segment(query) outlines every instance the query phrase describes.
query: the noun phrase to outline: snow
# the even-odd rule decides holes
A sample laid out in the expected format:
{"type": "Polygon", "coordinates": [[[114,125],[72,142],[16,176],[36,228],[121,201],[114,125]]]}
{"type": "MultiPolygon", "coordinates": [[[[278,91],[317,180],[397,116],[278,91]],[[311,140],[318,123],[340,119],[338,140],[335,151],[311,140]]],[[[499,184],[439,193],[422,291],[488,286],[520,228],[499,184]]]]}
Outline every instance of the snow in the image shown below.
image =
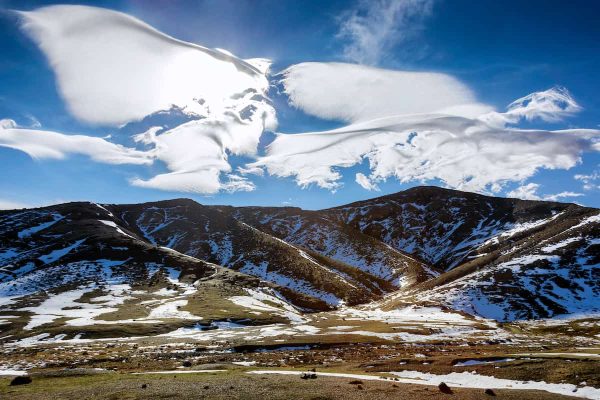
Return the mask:
{"type": "Polygon", "coordinates": [[[547,357],[557,357],[566,358],[570,357],[577,358],[600,359],[600,354],[588,353],[561,352],[547,352],[545,353],[520,353],[514,355],[521,356],[547,357]]]}
{"type": "Polygon", "coordinates": [[[331,305],[338,305],[341,301],[338,297],[331,293],[328,293],[314,288],[312,284],[305,280],[300,278],[293,278],[279,273],[275,271],[268,271],[269,262],[263,261],[258,266],[248,261],[240,270],[240,272],[255,276],[260,278],[263,280],[283,286],[293,290],[322,300],[331,305]]]}
{"type": "Polygon", "coordinates": [[[87,239],[82,239],[77,241],[71,245],[61,249],[54,250],[50,253],[46,255],[40,256],[38,259],[47,264],[54,262],[58,260],[67,254],[81,245],[87,239]]]}
{"type": "Polygon", "coordinates": [[[48,228],[64,218],[65,217],[57,213],[52,213],[48,214],[53,218],[53,220],[38,225],[33,227],[28,228],[17,233],[19,239],[25,239],[38,232],[48,228]]]}
{"type": "Polygon", "coordinates": [[[182,311],[178,309],[185,306],[186,306],[189,300],[175,300],[162,304],[151,310],[147,318],[154,319],[190,319],[199,320],[203,318],[194,315],[187,311],[182,311]]]}
{"type": "Polygon", "coordinates": [[[98,220],[102,223],[108,226],[115,228],[116,231],[120,234],[126,236],[130,238],[135,239],[134,237],[124,232],[115,222],[107,220],[98,220]]]}
{"type": "MultiPolygon", "coordinates": [[[[336,377],[355,379],[368,380],[389,380],[384,377],[374,375],[358,374],[339,373],[325,372],[315,372],[315,374],[319,376],[336,377]]],[[[292,375],[301,375],[307,372],[305,371],[279,370],[256,370],[252,371],[248,371],[245,373],[252,374],[260,374],[258,375],[267,374],[292,375]]]]}
{"type": "Polygon", "coordinates": [[[513,361],[516,359],[512,358],[504,358],[506,359],[488,360],[477,360],[477,359],[458,362],[453,365],[456,367],[461,367],[479,365],[491,364],[507,362],[513,361]]]}
{"type": "Polygon", "coordinates": [[[182,374],[205,373],[212,373],[225,372],[228,370],[222,369],[214,369],[210,370],[182,370],[160,371],[155,371],[141,372],[131,373],[134,375],[158,374],[182,374]]]}
{"type": "Polygon", "coordinates": [[[247,367],[252,366],[256,364],[256,361],[235,361],[231,363],[235,365],[245,366],[247,367]]]}
{"type": "Polygon", "coordinates": [[[0,366],[0,376],[22,376],[27,375],[27,371],[11,369],[1,368],[0,366]]]}
{"type": "Polygon", "coordinates": [[[492,376],[487,376],[481,375],[471,372],[452,373],[444,375],[438,375],[414,371],[391,372],[400,378],[400,382],[427,385],[438,385],[443,382],[452,387],[478,388],[483,389],[489,388],[494,389],[529,390],[539,390],[557,394],[587,399],[600,399],[600,389],[589,387],[578,387],[572,384],[559,384],[531,381],[521,381],[496,378],[492,376]]]}
{"type": "Polygon", "coordinates": [[[246,296],[233,296],[228,299],[235,304],[243,307],[258,311],[270,312],[285,316],[292,322],[301,323],[306,322],[305,318],[303,318],[298,310],[286,302],[275,296],[273,291],[271,294],[266,293],[264,288],[262,291],[245,288],[244,290],[249,294],[246,296]],[[278,306],[278,307],[265,303],[265,301],[278,306]]]}
{"type": "Polygon", "coordinates": [[[28,330],[50,323],[59,318],[68,318],[67,324],[73,326],[80,326],[93,325],[97,322],[93,319],[102,314],[112,312],[118,309],[113,307],[121,304],[129,297],[123,294],[130,289],[130,285],[107,285],[108,295],[90,299],[90,303],[85,303],[77,301],[84,295],[98,288],[95,284],[68,291],[57,294],[52,294],[38,306],[21,308],[21,311],[28,311],[33,313],[29,322],[23,329],[28,330]]]}
{"type": "Polygon", "coordinates": [[[551,253],[574,242],[576,242],[582,239],[581,236],[576,236],[578,237],[574,237],[568,238],[557,243],[545,246],[541,249],[541,251],[547,253],[551,253]]]}

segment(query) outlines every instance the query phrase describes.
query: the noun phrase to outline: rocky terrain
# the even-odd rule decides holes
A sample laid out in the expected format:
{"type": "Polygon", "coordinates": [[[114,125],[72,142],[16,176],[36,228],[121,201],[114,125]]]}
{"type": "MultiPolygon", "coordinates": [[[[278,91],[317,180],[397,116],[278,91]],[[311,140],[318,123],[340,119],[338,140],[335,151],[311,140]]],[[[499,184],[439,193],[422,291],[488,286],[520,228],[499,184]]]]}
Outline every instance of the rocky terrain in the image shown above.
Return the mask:
{"type": "Polygon", "coordinates": [[[0,376],[26,373],[45,382],[54,375],[75,384],[78,379],[97,381],[87,375],[94,371],[110,380],[109,372],[132,373],[171,371],[226,370],[233,382],[249,380],[244,374],[276,368],[267,374],[300,372],[316,367],[334,381],[358,374],[364,379],[391,380],[404,384],[437,385],[440,376],[474,396],[460,366],[472,366],[488,387],[520,389],[520,394],[542,399],[536,389],[558,396],[568,393],[585,398],[597,397],[600,329],[600,211],[571,204],[498,198],[431,187],[420,187],[391,195],[315,212],[296,208],[206,206],[184,199],[125,205],[70,203],[40,208],[0,212],[0,376]],[[84,378],[65,377],[63,369],[81,369],[84,378]],[[550,375],[548,368],[562,371],[550,375]],[[491,381],[486,376],[508,381],[491,381]]]}

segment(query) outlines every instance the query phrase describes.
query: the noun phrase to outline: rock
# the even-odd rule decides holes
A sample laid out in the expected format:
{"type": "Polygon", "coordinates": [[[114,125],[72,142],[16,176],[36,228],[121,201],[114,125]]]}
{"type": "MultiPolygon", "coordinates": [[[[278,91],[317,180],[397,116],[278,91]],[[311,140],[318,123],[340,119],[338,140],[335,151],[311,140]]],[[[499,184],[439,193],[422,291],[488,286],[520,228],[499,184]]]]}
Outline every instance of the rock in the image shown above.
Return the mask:
{"type": "Polygon", "coordinates": [[[317,377],[316,373],[312,372],[306,372],[301,375],[301,379],[316,379],[317,377]]]}
{"type": "Polygon", "coordinates": [[[10,386],[22,385],[26,384],[30,384],[32,381],[31,377],[27,376],[18,376],[14,378],[13,378],[11,382],[10,381],[10,386]]]}
{"type": "Polygon", "coordinates": [[[488,388],[489,389],[485,389],[484,393],[487,395],[494,396],[496,396],[495,392],[493,390],[488,388]]]}
{"type": "Polygon", "coordinates": [[[149,386],[146,384],[142,384],[141,388],[144,389],[145,389],[149,386]]]}
{"type": "Polygon", "coordinates": [[[187,360],[183,362],[182,365],[184,367],[191,367],[192,365],[191,361],[187,360]]]}
{"type": "Polygon", "coordinates": [[[438,386],[439,389],[442,393],[451,394],[453,393],[449,386],[443,382],[441,382],[438,386]]]}
{"type": "Polygon", "coordinates": [[[363,390],[363,386],[362,385],[358,385],[357,388],[357,389],[362,390],[363,390]]]}
{"type": "Polygon", "coordinates": [[[358,385],[360,385],[364,383],[360,380],[352,380],[354,381],[350,381],[349,384],[358,385]]]}

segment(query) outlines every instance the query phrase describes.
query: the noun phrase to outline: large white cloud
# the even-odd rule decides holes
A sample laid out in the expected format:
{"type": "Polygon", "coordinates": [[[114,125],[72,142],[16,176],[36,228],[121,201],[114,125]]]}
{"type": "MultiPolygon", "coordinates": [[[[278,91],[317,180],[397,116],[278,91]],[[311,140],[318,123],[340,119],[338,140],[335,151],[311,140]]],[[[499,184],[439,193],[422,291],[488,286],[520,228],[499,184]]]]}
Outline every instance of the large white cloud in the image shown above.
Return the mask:
{"type": "Polygon", "coordinates": [[[474,117],[491,111],[492,107],[479,103],[470,89],[458,80],[448,75],[439,73],[398,71],[341,63],[328,63],[311,62],[293,65],[282,72],[281,81],[292,105],[311,115],[326,119],[334,119],[349,122],[364,121],[387,116],[403,114],[441,112],[458,115],[474,117]]]}
{"type": "MultiPolygon", "coordinates": [[[[267,154],[250,167],[264,167],[270,174],[281,177],[294,177],[299,185],[305,187],[312,184],[329,189],[335,189],[340,186],[341,168],[355,165],[367,160],[371,170],[370,177],[361,176],[358,183],[369,189],[379,182],[393,176],[402,182],[440,180],[449,187],[480,192],[497,192],[508,181],[523,181],[536,173],[540,169],[568,169],[579,163],[582,152],[599,150],[600,131],[579,129],[557,131],[516,129],[489,123],[482,119],[437,113],[425,114],[398,115],[357,123],[331,131],[296,134],[279,134],[268,148],[267,154]]],[[[530,108],[527,113],[536,113],[530,108]]],[[[339,101],[345,105],[345,98],[339,101]]]]}
{"type": "Polygon", "coordinates": [[[222,51],[207,48],[173,38],[126,14],[110,10],[85,6],[61,5],[45,7],[29,12],[21,12],[23,19],[23,28],[34,40],[46,56],[55,74],[59,90],[73,115],[86,122],[117,125],[142,118],[156,111],[169,109],[172,104],[182,107],[186,106],[202,112],[208,108],[214,113],[224,112],[224,101],[248,89],[263,92],[268,86],[268,81],[260,69],[248,62],[222,51]],[[195,100],[204,101],[204,107],[200,108],[195,100]]]}
{"type": "MultiPolygon", "coordinates": [[[[23,13],[23,27],[45,54],[55,74],[59,90],[71,113],[80,120],[94,124],[117,125],[141,119],[156,112],[172,109],[172,105],[184,110],[191,122],[138,136],[138,141],[146,145],[142,154],[132,149],[118,148],[136,155],[143,154],[143,159],[163,161],[170,172],[145,179],[132,179],[134,185],[166,190],[205,193],[214,193],[220,191],[251,190],[254,186],[244,178],[231,173],[228,155],[255,155],[263,129],[275,129],[277,123],[274,110],[267,96],[269,85],[266,75],[271,61],[263,59],[242,60],[223,50],[207,48],[175,39],[126,14],[99,8],[83,6],[51,6],[23,13]]],[[[30,133],[22,131],[13,137],[11,147],[25,151],[36,157],[62,157],[67,153],[87,152],[94,160],[106,162],[107,148],[114,145],[96,138],[74,137],[49,133],[36,133],[37,148],[30,133]],[[85,141],[98,143],[87,150],[76,150],[74,143],[85,141]]]]}

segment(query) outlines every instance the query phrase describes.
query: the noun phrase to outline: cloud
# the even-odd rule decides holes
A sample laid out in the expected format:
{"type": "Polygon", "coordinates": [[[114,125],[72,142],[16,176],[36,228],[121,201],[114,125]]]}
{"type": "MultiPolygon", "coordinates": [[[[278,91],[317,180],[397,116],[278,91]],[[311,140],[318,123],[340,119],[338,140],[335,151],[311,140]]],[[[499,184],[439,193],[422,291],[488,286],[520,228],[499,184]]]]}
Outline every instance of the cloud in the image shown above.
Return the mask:
{"type": "Polygon", "coordinates": [[[29,205],[19,202],[11,201],[13,200],[0,199],[0,210],[11,210],[25,208],[29,207],[29,205]]]}
{"type": "Polygon", "coordinates": [[[361,173],[357,173],[355,177],[355,181],[362,187],[367,190],[372,191],[380,191],[379,187],[371,181],[368,177],[361,173]]]}
{"type": "Polygon", "coordinates": [[[536,183],[528,183],[517,188],[507,193],[507,196],[526,200],[535,200],[554,201],[558,201],[565,198],[579,197],[584,195],[582,193],[578,193],[574,192],[566,191],[555,194],[541,196],[537,193],[541,185],[536,183]]]}
{"type": "Polygon", "coordinates": [[[343,55],[347,60],[362,64],[374,65],[380,62],[387,52],[397,45],[404,43],[415,37],[422,28],[423,20],[430,15],[433,4],[433,0],[360,0],[354,8],[345,12],[340,16],[338,38],[344,41],[343,55]]]}
{"type": "Polygon", "coordinates": [[[401,114],[440,112],[464,116],[476,116],[492,111],[491,107],[477,102],[475,96],[469,88],[454,77],[439,73],[398,71],[341,63],[328,63],[311,62],[293,65],[281,73],[280,80],[292,106],[296,107],[308,114],[321,118],[355,122],[401,114]]]}
{"type": "MultiPolygon", "coordinates": [[[[524,119],[555,122],[581,109],[565,89],[555,88],[526,96],[510,104],[503,114],[480,102],[467,86],[448,74],[398,71],[341,63],[303,63],[289,67],[278,76],[291,105],[320,118],[345,121],[349,125],[332,131],[295,134],[278,134],[261,158],[256,152],[263,131],[277,129],[276,113],[267,95],[269,59],[242,60],[223,50],[210,49],[167,36],[133,17],[113,11],[85,6],[53,6],[22,13],[23,27],[47,57],[56,77],[58,89],[72,115],[87,123],[109,125],[129,124],[113,136],[130,132],[132,126],[143,126],[132,137],[136,147],[126,147],[102,138],[18,127],[10,120],[0,121],[0,145],[23,151],[35,158],[63,159],[70,154],[83,154],[98,162],[140,164],[163,163],[168,171],[148,178],[133,178],[132,185],[155,189],[209,194],[221,191],[249,191],[255,188],[247,175],[265,171],[278,177],[293,177],[302,188],[314,184],[332,190],[340,187],[341,169],[368,161],[370,174],[356,174],[356,182],[366,189],[377,190],[377,183],[394,176],[402,182],[440,180],[449,187],[482,192],[498,192],[508,181],[522,182],[541,169],[568,169],[578,164],[584,151],[600,151],[599,130],[576,129],[559,131],[529,130],[507,127],[524,119]],[[146,131],[145,118],[175,109],[182,111],[184,121],[173,117],[169,123],[146,131]],[[256,161],[233,171],[229,158],[233,156],[257,157],[256,161]]],[[[374,7],[348,16],[348,27],[382,41],[357,39],[356,43],[387,43],[389,32],[402,33],[430,7],[430,2],[416,0],[401,2],[378,1],[374,7]],[[380,14],[381,10],[390,11],[390,16],[380,14]]]]}
{"type": "Polygon", "coordinates": [[[97,138],[63,135],[51,132],[35,131],[3,132],[4,145],[24,151],[36,158],[62,158],[68,153],[88,154],[94,161],[148,163],[156,160],[165,164],[169,172],[146,179],[131,179],[133,185],[156,189],[210,194],[220,191],[252,190],[255,186],[245,178],[232,173],[228,159],[230,155],[255,156],[260,137],[265,129],[275,129],[277,122],[275,112],[267,95],[269,84],[266,74],[271,62],[265,59],[241,60],[225,50],[207,48],[173,38],[126,14],[99,8],[83,6],[50,6],[27,12],[21,12],[24,30],[44,52],[55,74],[59,91],[73,116],[87,123],[117,126],[173,109],[183,110],[187,121],[135,135],[136,142],[145,150],[128,149],[97,138]]]}
{"type": "Polygon", "coordinates": [[[64,159],[70,154],[78,154],[88,156],[94,161],[112,164],[151,164],[153,160],[153,154],[140,151],[109,142],[101,138],[82,135],[70,135],[49,131],[21,128],[12,120],[3,118],[0,122],[0,146],[23,151],[33,158],[38,159],[64,159]]]}
{"type": "MultiPolygon", "coordinates": [[[[424,113],[420,114],[398,115],[356,123],[331,131],[296,134],[279,134],[268,147],[266,155],[249,166],[265,168],[271,175],[282,177],[293,177],[302,188],[313,184],[326,189],[335,190],[340,186],[341,168],[357,165],[366,159],[370,167],[369,181],[375,183],[395,176],[401,183],[440,180],[449,187],[478,192],[498,192],[507,182],[524,180],[532,176],[540,169],[568,169],[578,164],[582,153],[600,150],[596,147],[600,131],[580,129],[552,131],[542,130],[525,130],[489,124],[484,120],[453,115],[424,113]]],[[[340,96],[340,108],[347,104],[347,98],[340,96]]]]}
{"type": "Polygon", "coordinates": [[[181,107],[187,107],[202,114],[208,109],[213,113],[223,112],[226,107],[226,101],[250,88],[260,92],[266,90],[268,82],[261,69],[228,53],[175,39],[126,14],[110,10],[86,6],[60,5],[40,8],[29,12],[21,12],[23,29],[36,43],[46,56],[55,74],[60,93],[74,116],[85,122],[110,125],[119,125],[142,118],[156,111],[168,109],[174,104],[181,107]]]}
{"type": "Polygon", "coordinates": [[[533,93],[516,100],[507,106],[507,111],[503,113],[491,112],[479,118],[491,124],[505,125],[506,124],[515,124],[519,122],[523,119],[530,121],[538,119],[547,122],[558,122],[581,111],[582,107],[576,102],[566,88],[557,86],[544,91],[533,93]]]}
{"type": "Polygon", "coordinates": [[[596,170],[589,174],[578,174],[574,175],[574,179],[583,182],[583,190],[591,190],[600,189],[600,184],[595,182],[600,181],[600,171],[596,170]]]}

